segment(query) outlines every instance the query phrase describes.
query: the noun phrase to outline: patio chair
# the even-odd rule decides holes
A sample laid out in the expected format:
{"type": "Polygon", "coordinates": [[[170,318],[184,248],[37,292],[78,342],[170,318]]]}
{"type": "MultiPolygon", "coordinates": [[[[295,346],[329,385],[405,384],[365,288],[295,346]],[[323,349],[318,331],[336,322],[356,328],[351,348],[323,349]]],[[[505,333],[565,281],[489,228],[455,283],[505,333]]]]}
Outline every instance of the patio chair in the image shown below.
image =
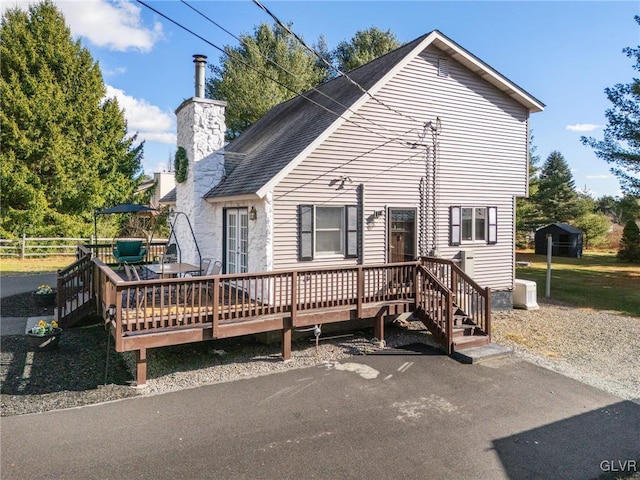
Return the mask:
{"type": "MultiPolygon", "coordinates": [[[[144,295],[143,291],[134,288],[127,290],[123,291],[123,308],[134,308],[139,305],[144,295]]],[[[139,281],[140,279],[138,274],[135,268],[127,262],[125,261],[122,263],[127,281],[139,281]]]]}
{"type": "Polygon", "coordinates": [[[115,243],[115,247],[113,250],[113,254],[118,264],[129,263],[127,264],[136,263],[141,263],[146,255],[147,249],[143,245],[143,240],[117,240],[115,243]]]}
{"type": "Polygon", "coordinates": [[[218,260],[214,262],[211,272],[211,275],[217,275],[221,272],[222,266],[222,262],[218,260]]]}
{"type": "Polygon", "coordinates": [[[177,244],[173,243],[168,245],[160,260],[161,260],[160,264],[161,263],[176,263],[178,259],[177,244]]]}
{"type": "Polygon", "coordinates": [[[203,276],[207,275],[212,260],[209,258],[205,258],[201,260],[200,267],[201,267],[199,271],[188,274],[191,276],[203,276]]]}

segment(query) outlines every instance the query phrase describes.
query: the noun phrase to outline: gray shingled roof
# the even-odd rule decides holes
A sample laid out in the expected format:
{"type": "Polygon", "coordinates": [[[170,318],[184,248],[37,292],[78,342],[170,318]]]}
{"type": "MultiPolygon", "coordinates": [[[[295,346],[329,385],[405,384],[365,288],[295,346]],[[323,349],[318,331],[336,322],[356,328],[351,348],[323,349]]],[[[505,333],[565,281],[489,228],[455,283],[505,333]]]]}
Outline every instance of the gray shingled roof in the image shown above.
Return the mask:
{"type": "MultiPolygon", "coordinates": [[[[338,118],[300,95],[276,106],[268,112],[263,117],[225,147],[225,157],[228,151],[234,155],[232,172],[227,169],[226,178],[204,196],[210,198],[250,194],[257,192],[283,169],[301,152],[329,127],[338,118]],[[236,154],[243,154],[242,158],[236,154]]],[[[365,94],[344,77],[338,77],[316,87],[320,91],[340,103],[339,104],[312,90],[303,94],[315,102],[339,114],[343,114],[346,110],[365,94]]],[[[426,34],[413,41],[349,73],[350,78],[368,90],[374,85],[403,58],[411,52],[428,34],[426,34]]]]}
{"type": "Polygon", "coordinates": [[[176,203],[176,188],[174,187],[173,189],[169,191],[166,195],[162,197],[159,201],[160,204],[172,204],[176,203]]]}
{"type": "Polygon", "coordinates": [[[553,226],[555,226],[567,232],[568,233],[575,234],[579,234],[584,233],[580,229],[571,225],[564,223],[557,223],[557,222],[545,226],[538,229],[537,231],[543,230],[553,226]]]}

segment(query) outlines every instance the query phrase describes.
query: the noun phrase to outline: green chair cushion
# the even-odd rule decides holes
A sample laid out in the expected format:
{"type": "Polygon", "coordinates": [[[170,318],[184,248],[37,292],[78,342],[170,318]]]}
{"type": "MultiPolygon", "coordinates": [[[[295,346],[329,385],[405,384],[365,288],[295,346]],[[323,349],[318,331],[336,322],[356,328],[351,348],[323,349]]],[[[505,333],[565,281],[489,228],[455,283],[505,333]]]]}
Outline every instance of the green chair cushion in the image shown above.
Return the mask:
{"type": "Polygon", "coordinates": [[[141,254],[142,244],[142,240],[135,240],[131,241],[116,241],[116,249],[120,256],[137,256],[141,254]]]}

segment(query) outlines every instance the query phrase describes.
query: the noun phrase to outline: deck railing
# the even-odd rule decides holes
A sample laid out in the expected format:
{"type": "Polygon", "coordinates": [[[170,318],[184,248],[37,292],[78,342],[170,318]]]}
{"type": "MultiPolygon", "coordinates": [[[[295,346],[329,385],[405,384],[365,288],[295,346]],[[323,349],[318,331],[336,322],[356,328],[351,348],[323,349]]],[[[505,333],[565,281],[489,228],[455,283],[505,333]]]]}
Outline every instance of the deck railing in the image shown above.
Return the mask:
{"type": "Polygon", "coordinates": [[[416,308],[419,314],[423,316],[423,322],[427,325],[437,341],[443,345],[449,354],[453,351],[452,337],[453,327],[453,311],[454,307],[453,298],[453,294],[445,284],[433,273],[423,266],[418,266],[418,289],[416,301],[416,308]]]}
{"type": "Polygon", "coordinates": [[[58,323],[67,327],[72,318],[78,318],[84,314],[93,300],[92,279],[93,281],[92,262],[91,255],[87,253],[83,255],[74,263],[62,270],[58,270],[57,287],[57,303],[58,323]]]}
{"type": "Polygon", "coordinates": [[[95,280],[103,313],[111,305],[115,305],[117,314],[115,320],[120,334],[125,335],[210,324],[216,336],[218,325],[271,315],[291,316],[296,327],[296,316],[313,310],[340,307],[353,307],[360,315],[363,305],[398,301],[413,302],[416,263],[389,264],[282,271],[173,278],[142,279],[138,281],[125,281],[100,259],[95,257],[94,261],[99,278],[95,280]]]}
{"type": "MultiPolygon", "coordinates": [[[[114,246],[113,242],[101,242],[99,243],[90,243],[82,245],[84,249],[91,252],[93,256],[100,259],[104,263],[108,265],[115,265],[117,263],[113,255],[113,250],[114,246]]],[[[146,261],[152,262],[157,258],[161,258],[166,248],[167,240],[160,239],[147,243],[143,240],[144,247],[147,248],[147,252],[146,261]]]]}
{"type": "Polygon", "coordinates": [[[490,289],[482,287],[478,284],[453,262],[449,260],[431,257],[425,257],[421,259],[422,265],[438,279],[442,284],[450,289],[453,294],[453,299],[456,305],[460,308],[490,337],[491,333],[491,298],[490,289]]]}

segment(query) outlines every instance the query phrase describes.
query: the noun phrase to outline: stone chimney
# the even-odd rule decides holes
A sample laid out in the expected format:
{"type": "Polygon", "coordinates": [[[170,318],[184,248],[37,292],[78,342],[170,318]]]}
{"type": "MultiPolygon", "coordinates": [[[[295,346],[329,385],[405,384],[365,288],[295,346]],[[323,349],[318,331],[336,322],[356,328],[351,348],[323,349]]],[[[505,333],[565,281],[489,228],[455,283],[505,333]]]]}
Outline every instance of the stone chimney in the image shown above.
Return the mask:
{"type": "MultiPolygon", "coordinates": [[[[203,244],[213,221],[211,207],[203,197],[211,189],[219,183],[224,173],[224,160],[225,112],[226,102],[204,98],[205,92],[205,77],[206,55],[193,55],[195,67],[195,96],[184,101],[175,111],[177,118],[177,146],[185,149],[188,159],[187,180],[176,184],[176,210],[185,213],[189,218],[198,242],[202,257],[210,256],[203,244]]],[[[181,247],[183,261],[197,261],[197,256],[188,227],[176,225],[176,230],[180,230],[178,241],[181,247]]]]}

